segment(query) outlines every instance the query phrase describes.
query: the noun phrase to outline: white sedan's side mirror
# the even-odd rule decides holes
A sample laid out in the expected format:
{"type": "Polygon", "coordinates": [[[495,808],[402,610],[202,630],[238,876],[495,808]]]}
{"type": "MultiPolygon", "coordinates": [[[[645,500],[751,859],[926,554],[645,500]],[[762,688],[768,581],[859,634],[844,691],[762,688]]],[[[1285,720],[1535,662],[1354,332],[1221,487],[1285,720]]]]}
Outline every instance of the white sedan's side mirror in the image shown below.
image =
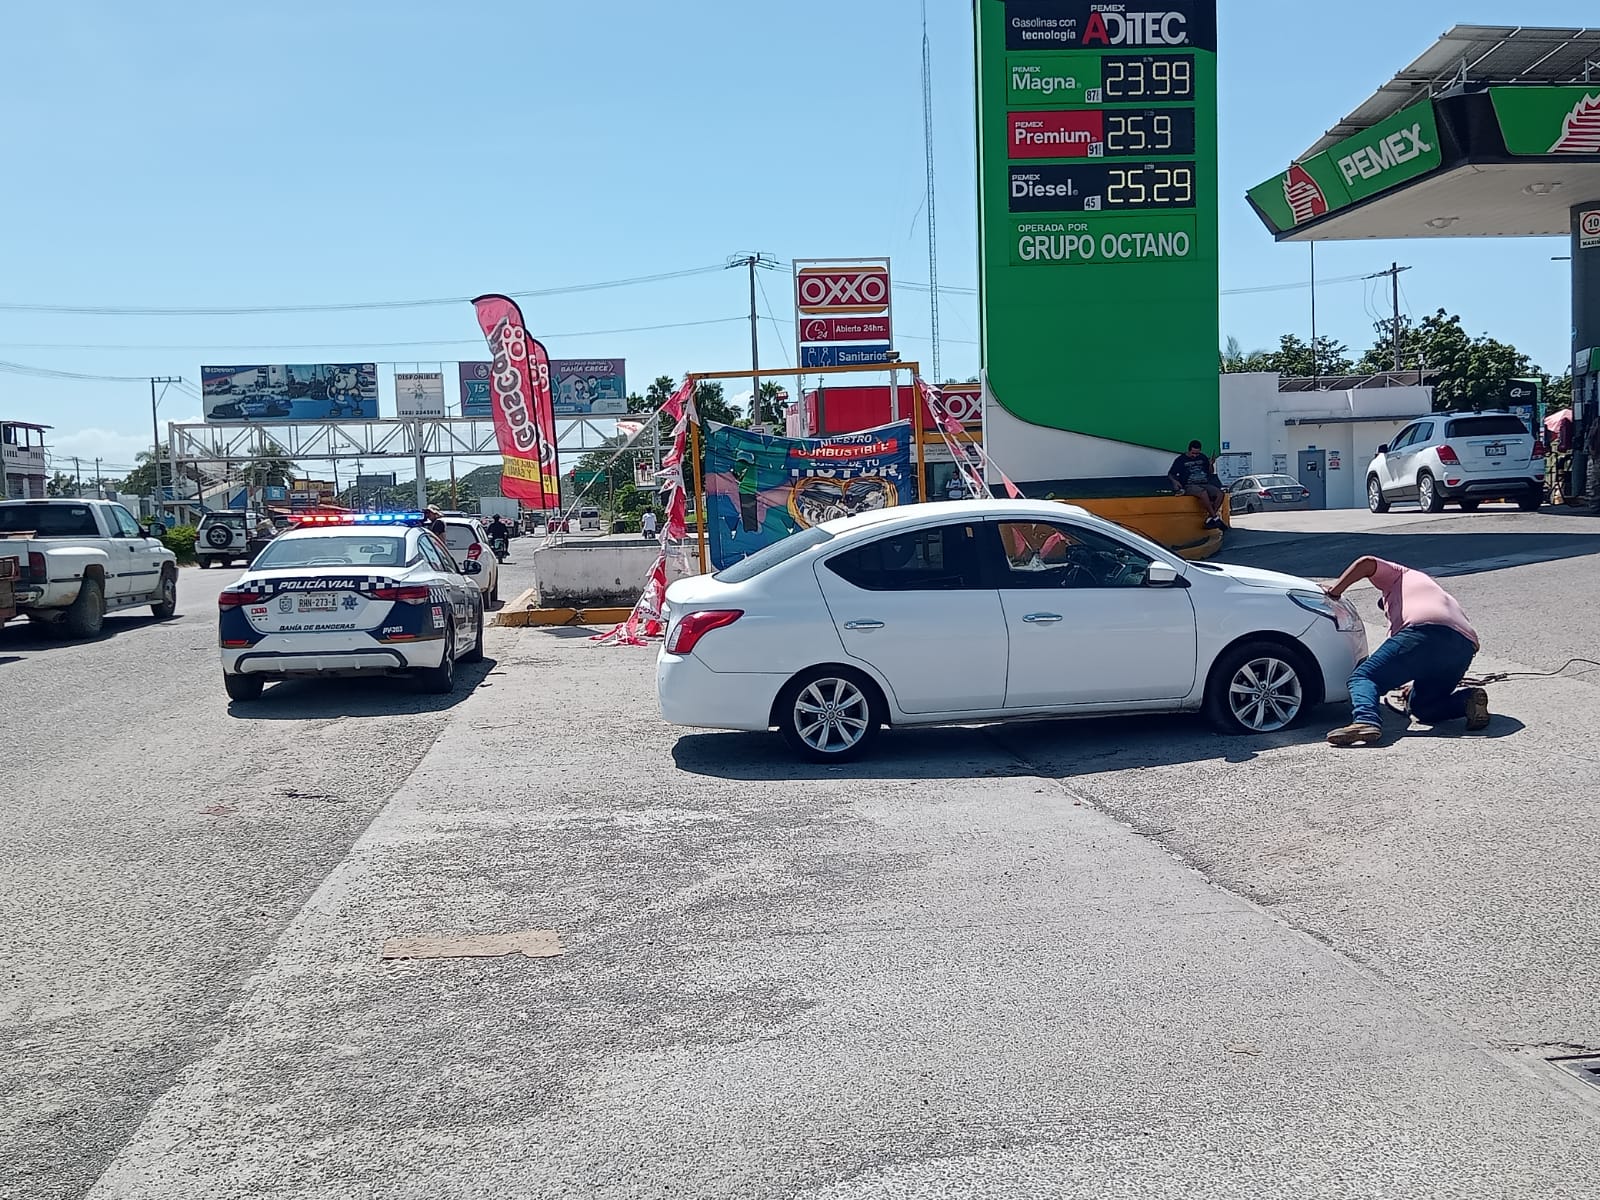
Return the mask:
{"type": "Polygon", "coordinates": [[[1180,577],[1177,568],[1163,562],[1152,562],[1147,569],[1145,580],[1146,586],[1157,587],[1171,587],[1178,583],[1180,577]]]}

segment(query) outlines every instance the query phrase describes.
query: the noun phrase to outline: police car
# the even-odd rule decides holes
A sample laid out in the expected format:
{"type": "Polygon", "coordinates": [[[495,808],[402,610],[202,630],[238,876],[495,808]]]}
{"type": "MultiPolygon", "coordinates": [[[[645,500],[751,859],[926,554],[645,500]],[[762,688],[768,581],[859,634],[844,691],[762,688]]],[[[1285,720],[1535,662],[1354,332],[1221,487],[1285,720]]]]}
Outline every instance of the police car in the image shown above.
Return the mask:
{"type": "Polygon", "coordinates": [[[259,698],[267,681],[295,677],[406,673],[416,676],[427,691],[444,695],[455,689],[455,664],[483,658],[484,608],[481,591],[471,576],[483,568],[471,561],[458,568],[447,549],[422,526],[422,513],[309,516],[268,544],[245,574],[219,595],[219,637],[225,688],[231,700],[248,701],[259,698]]]}

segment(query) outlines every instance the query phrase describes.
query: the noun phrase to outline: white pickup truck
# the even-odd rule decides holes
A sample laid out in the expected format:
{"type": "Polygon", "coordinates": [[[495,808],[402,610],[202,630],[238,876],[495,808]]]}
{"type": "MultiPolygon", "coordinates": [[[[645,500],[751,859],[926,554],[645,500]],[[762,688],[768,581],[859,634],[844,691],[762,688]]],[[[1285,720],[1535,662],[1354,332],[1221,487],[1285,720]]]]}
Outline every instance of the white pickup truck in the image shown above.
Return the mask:
{"type": "Polygon", "coordinates": [[[177,600],[177,556],[147,529],[141,527],[122,504],[99,500],[0,500],[0,558],[17,560],[12,582],[17,610],[33,621],[81,639],[99,634],[106,612],[147,605],[162,620],[175,615],[177,600]]]}

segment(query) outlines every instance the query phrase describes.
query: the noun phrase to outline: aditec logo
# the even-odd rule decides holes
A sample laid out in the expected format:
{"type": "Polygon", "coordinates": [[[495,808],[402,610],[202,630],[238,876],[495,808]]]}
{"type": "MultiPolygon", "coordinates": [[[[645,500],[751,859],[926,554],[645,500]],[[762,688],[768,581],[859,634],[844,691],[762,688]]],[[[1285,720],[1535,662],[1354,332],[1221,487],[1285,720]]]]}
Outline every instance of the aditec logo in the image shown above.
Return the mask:
{"type": "Polygon", "coordinates": [[[1600,94],[1583,96],[1563,121],[1562,134],[1550,148],[1550,153],[1600,153],[1600,94]]]}
{"type": "Polygon", "coordinates": [[[800,268],[796,278],[797,309],[804,316],[857,313],[882,313],[890,306],[890,284],[888,268],[881,266],[864,267],[846,267],[800,268]]]}
{"type": "Polygon", "coordinates": [[[1297,226],[1327,213],[1329,207],[1325,195],[1319,185],[1301,165],[1295,163],[1286,174],[1283,185],[1284,197],[1293,215],[1294,222],[1297,226]]]}
{"type": "Polygon", "coordinates": [[[1083,46],[1184,46],[1190,44],[1186,15],[1180,12],[1156,10],[1150,11],[1128,11],[1128,6],[1119,4],[1093,6],[1086,22],[1082,40],[1083,46]]]}

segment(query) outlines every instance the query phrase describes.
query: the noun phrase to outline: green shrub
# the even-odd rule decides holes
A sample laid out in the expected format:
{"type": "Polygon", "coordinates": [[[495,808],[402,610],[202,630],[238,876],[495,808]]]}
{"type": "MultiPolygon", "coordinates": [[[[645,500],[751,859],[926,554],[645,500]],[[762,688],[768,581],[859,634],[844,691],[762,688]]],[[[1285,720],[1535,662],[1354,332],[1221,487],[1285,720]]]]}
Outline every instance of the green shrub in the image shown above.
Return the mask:
{"type": "Polygon", "coordinates": [[[195,562],[195,548],[197,529],[193,526],[177,526],[169,529],[162,537],[163,544],[175,553],[180,564],[191,564],[195,562]]]}

